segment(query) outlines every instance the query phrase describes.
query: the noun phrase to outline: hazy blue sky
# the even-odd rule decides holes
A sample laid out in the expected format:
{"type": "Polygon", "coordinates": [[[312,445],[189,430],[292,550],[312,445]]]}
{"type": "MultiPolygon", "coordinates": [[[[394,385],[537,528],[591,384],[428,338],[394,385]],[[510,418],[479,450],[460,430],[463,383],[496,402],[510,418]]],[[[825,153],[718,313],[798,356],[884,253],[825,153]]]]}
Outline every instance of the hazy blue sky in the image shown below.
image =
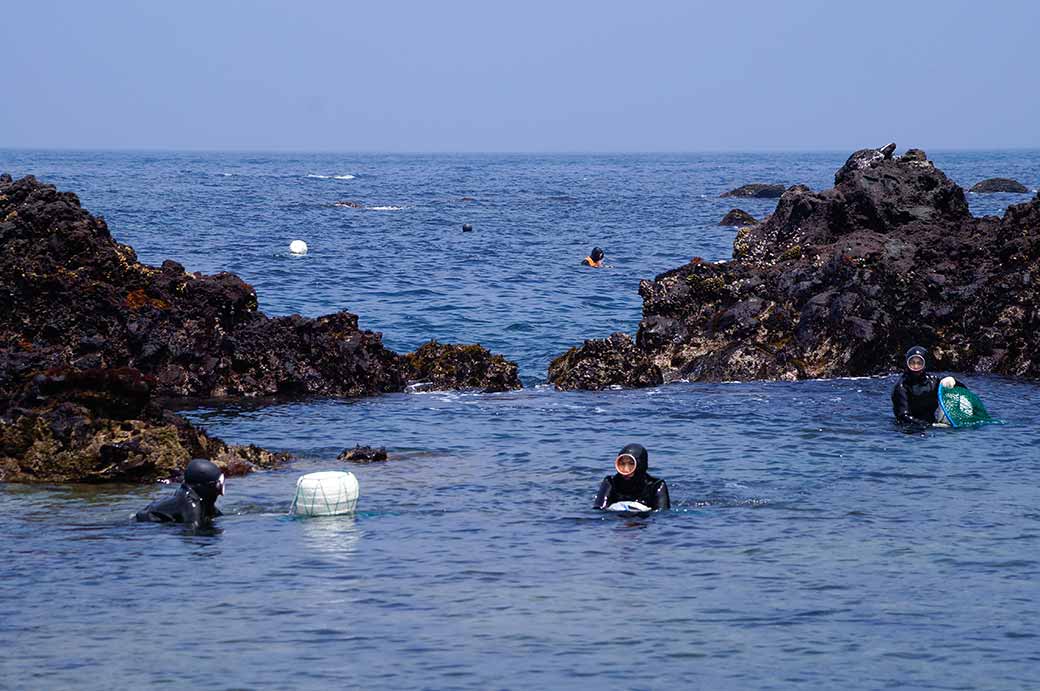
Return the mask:
{"type": "Polygon", "coordinates": [[[699,2],[695,0],[458,2],[332,1],[170,2],[11,0],[0,10],[0,147],[269,149],[417,151],[662,151],[794,149],[852,149],[896,140],[902,148],[1040,148],[1040,2],[884,1],[699,2]]]}

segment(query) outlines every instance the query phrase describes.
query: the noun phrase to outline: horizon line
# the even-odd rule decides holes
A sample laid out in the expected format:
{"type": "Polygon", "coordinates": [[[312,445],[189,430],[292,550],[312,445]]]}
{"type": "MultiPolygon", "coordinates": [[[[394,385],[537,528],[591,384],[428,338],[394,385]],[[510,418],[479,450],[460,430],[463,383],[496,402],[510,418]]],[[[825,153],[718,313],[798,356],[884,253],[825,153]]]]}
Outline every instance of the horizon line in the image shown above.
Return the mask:
{"type": "MultiPolygon", "coordinates": [[[[0,146],[0,151],[51,152],[132,153],[195,153],[289,155],[294,154],[363,155],[443,155],[450,156],[473,155],[545,155],[549,156],[658,155],[747,154],[774,154],[791,153],[832,154],[851,153],[861,149],[837,148],[792,148],[788,147],[733,149],[724,148],[712,149],[584,150],[408,150],[350,149],[278,148],[140,147],[58,147],[0,146]]],[[[1040,147],[934,147],[932,151],[947,153],[986,152],[998,153],[1003,152],[1040,152],[1040,147]]],[[[902,150],[922,147],[912,146],[902,150]]]]}

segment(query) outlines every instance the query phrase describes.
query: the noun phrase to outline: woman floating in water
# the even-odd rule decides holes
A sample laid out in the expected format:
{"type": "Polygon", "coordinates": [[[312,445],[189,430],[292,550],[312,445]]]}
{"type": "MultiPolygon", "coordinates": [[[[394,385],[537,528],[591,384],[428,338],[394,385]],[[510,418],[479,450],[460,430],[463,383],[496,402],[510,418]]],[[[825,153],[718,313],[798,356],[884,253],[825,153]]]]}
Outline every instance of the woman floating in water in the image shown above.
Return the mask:
{"type": "Polygon", "coordinates": [[[637,502],[652,510],[666,510],[670,508],[669,492],[665,481],[651,476],[648,472],[648,452],[641,444],[629,444],[621,450],[615,461],[616,474],[604,478],[595,501],[594,509],[606,509],[616,502],[637,502]]]}
{"type": "Polygon", "coordinates": [[[594,247],[590,253],[581,263],[585,266],[589,266],[595,268],[603,268],[604,252],[600,247],[594,247]]]}
{"type": "Polygon", "coordinates": [[[142,522],[184,523],[194,529],[210,525],[215,517],[222,515],[215,505],[217,498],[224,494],[224,475],[218,466],[205,459],[192,459],[186,468],[182,484],[173,495],[149,504],[146,508],[136,514],[136,521],[142,522]]]}
{"type": "Polygon", "coordinates": [[[905,356],[905,367],[903,375],[895,385],[891,394],[894,416],[899,422],[913,425],[930,424],[942,421],[943,417],[937,394],[940,387],[947,388],[958,387],[967,388],[963,383],[952,377],[941,378],[927,372],[928,351],[920,346],[914,346],[908,350],[905,356]]]}

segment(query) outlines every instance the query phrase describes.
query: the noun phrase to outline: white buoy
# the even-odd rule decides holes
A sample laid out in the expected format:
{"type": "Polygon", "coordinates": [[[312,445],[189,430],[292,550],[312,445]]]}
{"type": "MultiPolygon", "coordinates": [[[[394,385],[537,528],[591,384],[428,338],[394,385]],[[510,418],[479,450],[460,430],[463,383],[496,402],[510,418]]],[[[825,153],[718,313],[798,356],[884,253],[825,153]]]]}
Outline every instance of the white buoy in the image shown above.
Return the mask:
{"type": "Polygon", "coordinates": [[[306,242],[298,239],[291,242],[289,248],[291,253],[300,255],[308,253],[308,246],[306,242]]]}
{"type": "Polygon", "coordinates": [[[327,471],[303,475],[297,480],[296,491],[289,514],[303,516],[331,516],[351,513],[355,511],[359,495],[359,484],[353,473],[340,471],[327,471]]]}

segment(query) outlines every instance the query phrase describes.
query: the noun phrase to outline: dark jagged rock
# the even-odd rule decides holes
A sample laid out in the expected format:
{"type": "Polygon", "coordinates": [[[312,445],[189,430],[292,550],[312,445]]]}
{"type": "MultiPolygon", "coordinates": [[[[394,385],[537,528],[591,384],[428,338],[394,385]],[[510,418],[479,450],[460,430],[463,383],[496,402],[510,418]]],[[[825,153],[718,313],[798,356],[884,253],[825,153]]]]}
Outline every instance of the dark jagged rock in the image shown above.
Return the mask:
{"type": "Polygon", "coordinates": [[[651,358],[638,349],[627,334],[615,333],[605,339],[586,340],[580,348],[573,348],[550,362],[548,380],[561,390],[583,389],[600,390],[616,387],[633,388],[658,385],[663,382],[661,371],[651,358]]]}
{"type": "Polygon", "coordinates": [[[384,447],[376,448],[358,445],[353,448],[345,450],[338,455],[337,460],[346,461],[365,464],[375,462],[388,461],[388,455],[384,447]]]}
{"type": "Polygon", "coordinates": [[[435,389],[480,389],[486,392],[498,392],[522,388],[516,363],[506,360],[503,356],[494,354],[479,345],[464,345],[442,344],[433,339],[421,346],[415,351],[404,356],[406,376],[411,383],[421,383],[435,389]]]}
{"type": "Polygon", "coordinates": [[[219,465],[230,476],[275,466],[289,459],[288,454],[274,454],[254,446],[230,446],[198,429],[183,418],[159,407],[151,400],[156,380],[130,368],[81,370],[57,370],[36,375],[14,397],[4,400],[0,412],[0,482],[146,482],[177,477],[191,458],[209,458],[219,465]]]}
{"type": "Polygon", "coordinates": [[[1002,178],[990,178],[977,183],[970,188],[969,192],[976,193],[1016,193],[1025,194],[1029,192],[1028,188],[1017,181],[1012,179],[1002,178]]]}
{"type": "Polygon", "coordinates": [[[364,208],[363,204],[358,202],[346,200],[334,202],[334,206],[341,207],[360,209],[364,208]]]}
{"type": "Polygon", "coordinates": [[[396,354],[383,347],[380,334],[358,329],[357,316],[344,312],[315,319],[284,317],[271,319],[258,311],[254,289],[232,273],[205,276],[189,273],[172,260],[157,268],[139,263],[132,248],[114,242],[104,221],[83,211],[75,194],[61,192],[30,177],[0,185],[0,296],[6,309],[0,310],[0,342],[19,344],[14,358],[8,351],[0,355],[0,372],[20,369],[133,367],[155,377],[160,396],[260,396],[284,393],[355,396],[404,388],[396,354]]]}
{"type": "MultiPolygon", "coordinates": [[[[883,374],[897,368],[900,354],[915,342],[932,350],[937,368],[965,372],[985,372],[1040,378],[1040,230],[1040,197],[1008,208],[1004,217],[972,218],[963,191],[916,150],[894,159],[891,146],[855,152],[837,173],[835,188],[819,192],[795,188],[785,191],[771,217],[757,226],[740,229],[734,243],[733,261],[716,263],[693,262],[640,283],[644,311],[634,349],[621,342],[612,347],[601,341],[595,359],[621,369],[653,361],[666,379],[715,380],[786,379],[883,374]]],[[[578,361],[560,366],[554,375],[572,387],[601,389],[602,374],[577,370],[578,361]]]]}
{"type": "Polygon", "coordinates": [[[758,198],[777,198],[781,196],[785,190],[784,186],[780,184],[766,184],[757,183],[753,184],[748,184],[721,194],[719,198],[735,197],[758,198]]]}
{"type": "Polygon", "coordinates": [[[722,219],[719,223],[720,226],[746,226],[755,225],[760,222],[755,219],[752,215],[738,208],[734,208],[729,211],[722,219]]]}

